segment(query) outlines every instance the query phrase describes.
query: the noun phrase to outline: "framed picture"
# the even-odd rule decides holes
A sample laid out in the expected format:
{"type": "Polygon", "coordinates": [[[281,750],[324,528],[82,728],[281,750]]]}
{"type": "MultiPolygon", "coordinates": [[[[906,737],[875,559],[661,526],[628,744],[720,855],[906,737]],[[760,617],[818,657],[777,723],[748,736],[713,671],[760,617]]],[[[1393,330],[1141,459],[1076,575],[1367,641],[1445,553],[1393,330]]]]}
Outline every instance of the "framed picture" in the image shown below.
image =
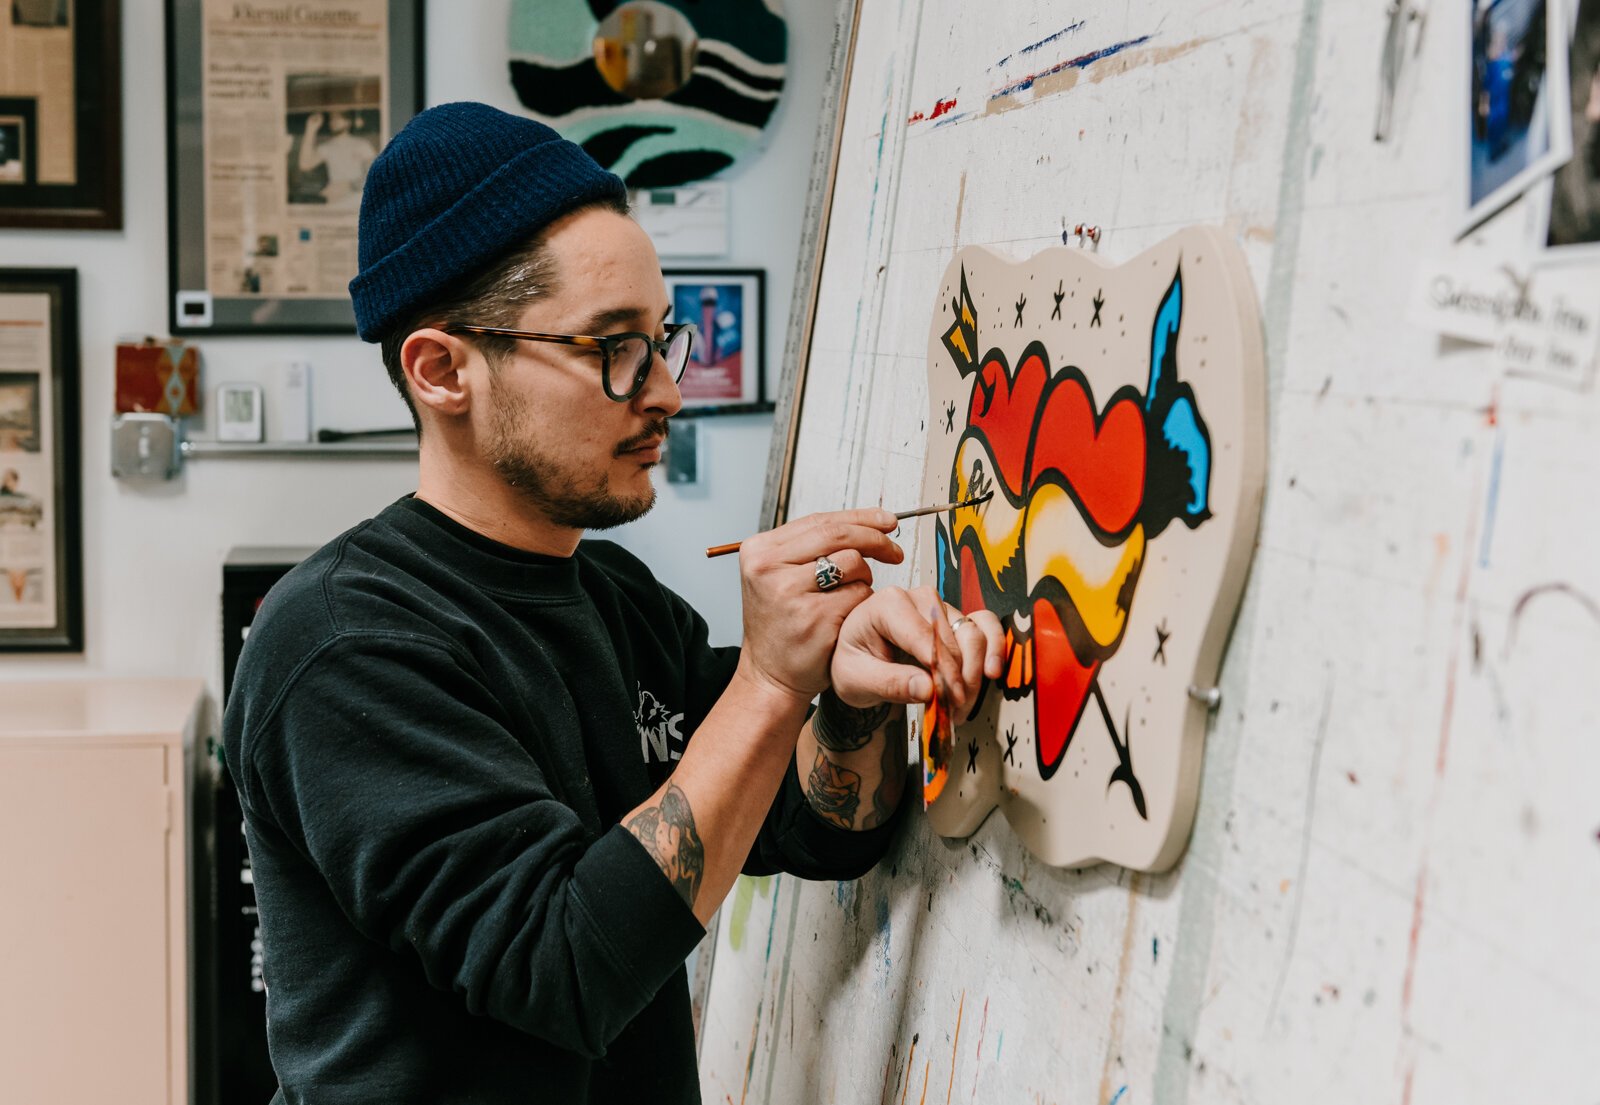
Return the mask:
{"type": "Polygon", "coordinates": [[[122,219],[119,0],[6,0],[0,4],[0,227],[121,229],[122,219]]]}
{"type": "Polygon", "coordinates": [[[1562,165],[1571,157],[1566,7],[1560,0],[1471,0],[1467,101],[1468,166],[1463,233],[1470,231],[1562,165]]]}
{"type": "Polygon", "coordinates": [[[0,651],[82,651],[82,598],[76,269],[0,269],[0,424],[0,651]]]}
{"type": "Polygon", "coordinates": [[[1568,56],[1568,88],[1573,157],[1538,191],[1539,211],[1534,222],[1537,247],[1546,248],[1545,261],[1591,261],[1600,256],[1600,0],[1574,0],[1568,56]]]}
{"type": "Polygon", "coordinates": [[[707,269],[670,269],[663,272],[671,305],[671,320],[694,323],[699,331],[691,358],[679,385],[684,400],[684,415],[750,413],[774,409],[767,400],[764,381],[765,301],[763,270],[707,269]]]}
{"type": "Polygon", "coordinates": [[[356,328],[347,285],[357,271],[357,216],[367,169],[388,140],[422,106],[422,0],[309,0],[289,6],[239,4],[229,0],[167,0],[170,322],[172,333],[351,333],[356,328]]]}

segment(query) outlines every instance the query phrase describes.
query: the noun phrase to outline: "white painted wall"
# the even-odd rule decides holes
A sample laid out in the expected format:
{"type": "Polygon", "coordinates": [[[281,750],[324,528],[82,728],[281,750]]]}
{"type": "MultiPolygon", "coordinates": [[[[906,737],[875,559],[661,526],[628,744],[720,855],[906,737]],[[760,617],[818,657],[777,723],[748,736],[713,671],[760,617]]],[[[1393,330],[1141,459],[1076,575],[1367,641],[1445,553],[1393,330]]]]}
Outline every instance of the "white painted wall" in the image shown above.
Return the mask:
{"type": "MultiPolygon", "coordinates": [[[[75,266],[80,282],[86,651],[79,657],[0,655],[0,682],[104,673],[201,675],[216,687],[220,679],[219,610],[220,565],[229,547],[251,544],[317,545],[415,487],[415,464],[407,461],[199,460],[171,484],[118,482],[108,474],[114,344],[119,336],[165,332],[167,231],[162,13],[154,0],[123,4],[125,230],[118,232],[0,231],[0,266],[75,266]]],[[[705,468],[700,485],[663,489],[654,514],[612,535],[641,555],[709,618],[717,642],[736,642],[740,633],[736,561],[705,562],[703,546],[743,536],[757,524],[771,416],[744,416],[701,422],[705,468]]],[[[791,5],[791,83],[770,132],[771,147],[732,176],[733,253],[710,264],[768,271],[768,380],[776,380],[794,275],[821,83],[818,69],[832,32],[831,6],[791,5]]],[[[268,379],[274,364],[304,358],[314,365],[314,416],[318,425],[354,428],[404,425],[408,419],[372,348],[351,337],[204,338],[203,383],[268,379]]],[[[426,89],[429,104],[475,98],[512,111],[518,108],[505,75],[506,0],[428,5],[426,89]]]]}
{"type": "MultiPolygon", "coordinates": [[[[1102,225],[1101,259],[1123,264],[1185,225],[1220,224],[1239,237],[1261,299],[1269,369],[1269,481],[1253,570],[1221,673],[1222,703],[1207,729],[1198,815],[1187,854],[1164,875],[1044,866],[995,815],[966,840],[943,839],[915,808],[887,859],[857,883],[741,880],[722,916],[702,1038],[703,1098],[766,1105],[916,1101],[1150,1105],[1362,1102],[1410,1105],[1600,1100],[1593,1040],[1600,995],[1598,830],[1600,521],[1589,507],[1600,472],[1600,392],[1508,377],[1489,349],[1442,340],[1406,319],[1418,263],[1452,250],[1465,125],[1464,4],[1433,4],[1420,48],[1407,63],[1390,142],[1371,141],[1385,4],[1344,0],[1082,0],[1067,7],[1049,0],[880,0],[863,5],[798,444],[794,508],[915,495],[923,476],[929,338],[943,269],[959,247],[978,243],[1022,259],[1057,243],[1061,218],[1102,225]],[[1003,91],[1028,74],[1099,55],[1012,96],[1003,91]],[[954,98],[952,122],[905,122],[954,98]]],[[[1495,260],[1517,257],[1522,212],[1509,210],[1478,238],[1495,260]]],[[[927,525],[910,535],[911,562],[877,578],[904,582],[933,567],[927,525]]],[[[980,343],[1015,353],[1014,323],[980,303],[980,343]]],[[[1578,272],[1595,303],[1600,272],[1578,272]]],[[[1149,630],[1122,646],[1154,648],[1149,630]]]]}

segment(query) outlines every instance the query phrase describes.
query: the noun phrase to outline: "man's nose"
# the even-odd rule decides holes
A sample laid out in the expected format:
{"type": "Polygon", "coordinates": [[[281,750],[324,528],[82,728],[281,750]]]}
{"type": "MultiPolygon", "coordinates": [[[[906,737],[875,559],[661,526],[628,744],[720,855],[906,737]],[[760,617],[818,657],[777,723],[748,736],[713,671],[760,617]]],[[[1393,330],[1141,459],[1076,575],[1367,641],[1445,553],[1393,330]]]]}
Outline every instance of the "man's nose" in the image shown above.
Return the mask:
{"type": "Polygon", "coordinates": [[[636,409],[643,413],[669,417],[679,412],[683,405],[681,392],[663,354],[658,351],[652,351],[650,369],[643,387],[635,398],[636,409]]]}

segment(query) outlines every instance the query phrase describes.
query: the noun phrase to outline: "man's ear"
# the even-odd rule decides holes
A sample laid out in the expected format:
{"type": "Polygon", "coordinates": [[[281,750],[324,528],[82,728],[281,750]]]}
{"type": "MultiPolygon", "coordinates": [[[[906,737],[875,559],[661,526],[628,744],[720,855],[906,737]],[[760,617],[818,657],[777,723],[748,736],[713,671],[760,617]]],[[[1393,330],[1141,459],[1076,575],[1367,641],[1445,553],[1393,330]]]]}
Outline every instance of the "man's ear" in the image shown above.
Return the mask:
{"type": "Polygon", "coordinates": [[[460,416],[470,408],[470,375],[467,371],[475,349],[458,337],[435,328],[422,328],[411,333],[403,343],[400,352],[401,365],[414,400],[417,404],[445,417],[460,416]]]}

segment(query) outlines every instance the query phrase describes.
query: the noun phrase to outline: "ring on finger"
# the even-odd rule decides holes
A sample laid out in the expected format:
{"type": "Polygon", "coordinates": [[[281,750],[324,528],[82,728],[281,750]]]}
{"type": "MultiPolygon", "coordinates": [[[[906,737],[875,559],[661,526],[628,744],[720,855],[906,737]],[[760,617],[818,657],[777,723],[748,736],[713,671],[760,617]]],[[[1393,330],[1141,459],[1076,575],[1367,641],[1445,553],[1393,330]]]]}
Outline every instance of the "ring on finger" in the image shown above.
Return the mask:
{"type": "Polygon", "coordinates": [[[964,614],[951,621],[950,624],[952,631],[957,631],[965,625],[973,624],[973,619],[964,614]]]}
{"type": "Polygon", "coordinates": [[[815,564],[815,578],[817,589],[822,592],[827,592],[839,586],[843,581],[844,571],[827,556],[823,555],[818,557],[815,564]]]}

